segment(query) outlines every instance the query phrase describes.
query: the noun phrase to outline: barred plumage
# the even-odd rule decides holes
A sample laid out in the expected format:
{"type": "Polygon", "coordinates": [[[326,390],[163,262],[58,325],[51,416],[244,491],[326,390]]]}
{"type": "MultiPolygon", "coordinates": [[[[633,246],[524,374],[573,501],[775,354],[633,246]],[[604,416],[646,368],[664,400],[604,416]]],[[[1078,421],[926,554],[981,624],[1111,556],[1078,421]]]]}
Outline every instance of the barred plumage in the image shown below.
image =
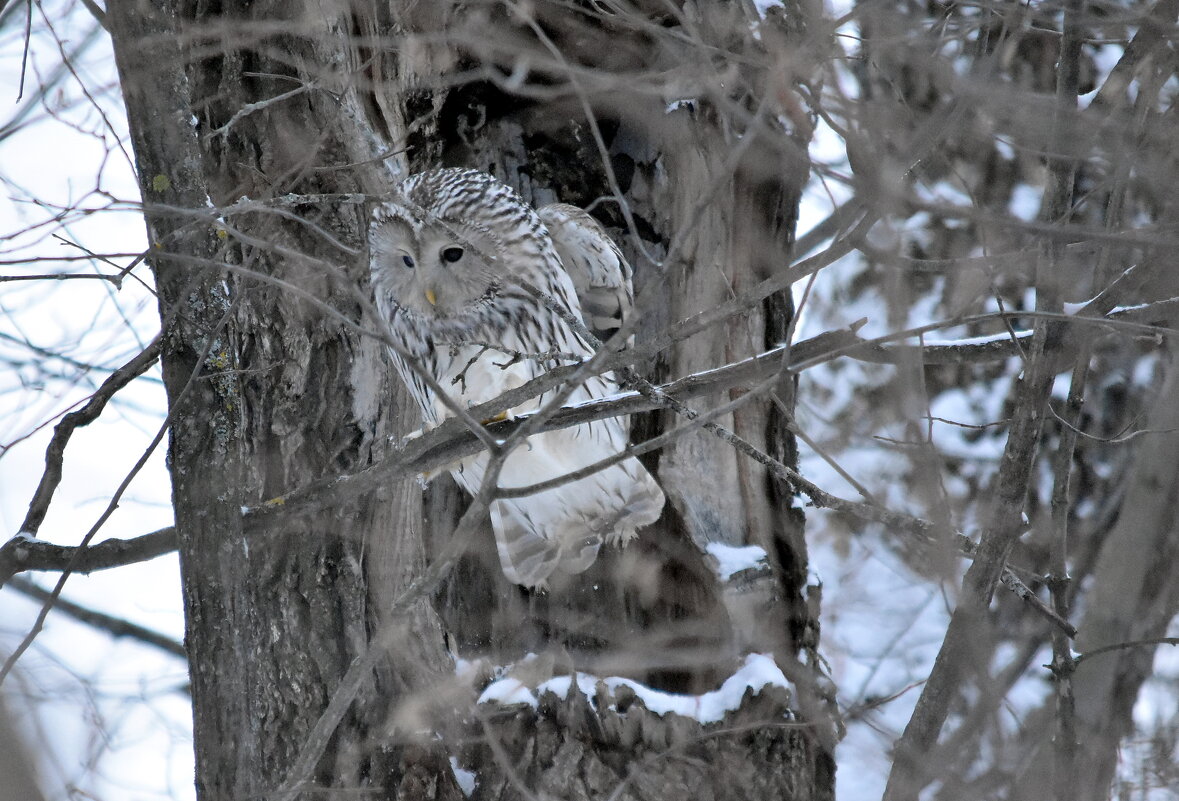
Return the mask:
{"type": "MultiPolygon", "coordinates": [[[[631,311],[630,267],[605,232],[585,211],[559,203],[534,212],[513,189],[487,174],[473,170],[445,169],[413,174],[400,185],[392,200],[375,210],[370,229],[370,260],[377,305],[395,342],[459,404],[469,406],[487,401],[557,366],[590,358],[594,351],[560,315],[535,298],[522,284],[532,285],[603,337],[612,334],[631,311]]],[[[665,496],[639,461],[629,458],[595,474],[524,498],[496,500],[490,510],[502,568],[509,579],[524,586],[543,586],[553,572],[578,573],[592,565],[603,542],[625,542],[660,515],[665,496]]],[[[497,482],[504,488],[525,486],[559,477],[624,450],[630,425],[624,417],[534,435],[506,459],[497,482]]],[[[399,353],[393,352],[395,366],[421,408],[426,427],[438,425],[451,413],[399,353]]],[[[566,404],[606,397],[618,389],[612,374],[606,373],[573,388],[566,404]]],[[[468,492],[478,492],[489,460],[484,454],[467,459],[450,471],[468,492]]],[[[510,410],[513,415],[537,410],[547,399],[543,396],[510,410]]]]}

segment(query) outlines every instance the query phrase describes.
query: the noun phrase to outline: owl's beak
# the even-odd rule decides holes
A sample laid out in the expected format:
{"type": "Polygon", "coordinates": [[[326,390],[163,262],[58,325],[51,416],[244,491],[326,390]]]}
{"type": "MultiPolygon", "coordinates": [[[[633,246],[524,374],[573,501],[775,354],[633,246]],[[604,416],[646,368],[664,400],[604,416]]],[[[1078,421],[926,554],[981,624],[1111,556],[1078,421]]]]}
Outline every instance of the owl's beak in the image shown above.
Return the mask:
{"type": "Polygon", "coordinates": [[[431,307],[436,305],[436,296],[434,290],[431,288],[427,288],[424,293],[426,300],[430,303],[431,307]]]}

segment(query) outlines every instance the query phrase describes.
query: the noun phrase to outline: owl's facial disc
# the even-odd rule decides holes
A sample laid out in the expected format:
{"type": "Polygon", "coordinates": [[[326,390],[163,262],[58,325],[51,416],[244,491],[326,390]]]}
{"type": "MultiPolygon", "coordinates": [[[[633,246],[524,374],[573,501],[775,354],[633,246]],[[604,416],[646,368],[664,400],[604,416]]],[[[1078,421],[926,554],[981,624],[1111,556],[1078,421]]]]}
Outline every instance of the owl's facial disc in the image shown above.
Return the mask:
{"type": "Polygon", "coordinates": [[[441,324],[464,327],[478,315],[497,282],[495,268],[499,263],[500,244],[490,233],[475,225],[435,218],[422,221],[395,212],[373,224],[370,235],[370,247],[381,268],[374,273],[376,288],[412,315],[441,324]]]}
{"type": "Polygon", "coordinates": [[[402,289],[398,294],[398,301],[404,306],[425,317],[454,320],[472,312],[478,299],[486,293],[490,280],[486,262],[475,245],[464,240],[446,226],[426,226],[418,233],[411,255],[414,266],[401,268],[406,274],[402,289]]]}

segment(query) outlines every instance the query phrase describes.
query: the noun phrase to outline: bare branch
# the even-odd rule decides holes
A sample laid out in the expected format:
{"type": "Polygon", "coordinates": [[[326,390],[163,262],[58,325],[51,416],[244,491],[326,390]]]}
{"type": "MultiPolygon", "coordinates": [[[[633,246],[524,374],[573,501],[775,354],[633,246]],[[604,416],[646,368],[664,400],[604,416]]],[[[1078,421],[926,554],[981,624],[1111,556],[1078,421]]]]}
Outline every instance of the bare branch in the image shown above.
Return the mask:
{"type": "Polygon", "coordinates": [[[32,570],[43,571],[63,571],[69,568],[74,572],[85,573],[119,567],[149,560],[176,550],[177,542],[175,527],[168,527],[130,539],[110,538],[89,547],[59,545],[18,535],[0,547],[0,576],[10,577],[19,572],[32,570]]]}
{"type": "Polygon", "coordinates": [[[122,281],[121,276],[98,274],[60,273],[14,276],[0,276],[0,283],[30,281],[53,281],[76,280],[100,280],[107,281],[117,286],[122,281]]]}
{"type": "MultiPolygon", "coordinates": [[[[158,360],[162,336],[158,336],[141,352],[109,376],[81,409],[67,414],[55,428],[55,433],[46,451],[44,473],[31,502],[20,532],[35,537],[47,513],[53,496],[61,479],[65,449],[75,429],[89,424],[99,417],[110,399],[121,389],[148,370],[158,360]]],[[[9,576],[0,571],[0,586],[9,576]]]]}
{"type": "MultiPolygon", "coordinates": [[[[101,515],[83,538],[76,553],[80,555],[117,508],[120,500],[133,479],[147,462],[149,458],[163,438],[170,423],[170,416],[159,429],[152,441],[116,490],[101,515]]],[[[0,668],[0,686],[12,670],[18,660],[30,646],[44,626],[44,622],[63,588],[71,572],[71,567],[67,565],[43,606],[30,630],[0,668]]]]}
{"type": "Polygon", "coordinates": [[[52,602],[55,609],[77,620],[118,638],[126,637],[157,648],[171,655],[187,660],[187,654],[182,643],[157,632],[124,619],[93,610],[61,597],[54,599],[51,592],[24,578],[13,578],[7,586],[35,600],[42,602],[52,602]]]}
{"type": "Polygon", "coordinates": [[[251,114],[264,109],[276,103],[296,97],[316,88],[313,81],[296,88],[272,97],[266,100],[248,104],[242,107],[223,125],[205,134],[206,138],[210,138],[227,135],[230,129],[240,120],[251,114]]]}
{"type": "Polygon", "coordinates": [[[1081,654],[1076,657],[1076,663],[1079,664],[1093,657],[1118,651],[1132,648],[1163,644],[1175,646],[1179,646],[1179,637],[1158,637],[1112,644],[1092,649],[1081,654]]]}
{"type": "Polygon", "coordinates": [[[1172,35],[1174,23],[1179,12],[1179,0],[1159,0],[1143,18],[1141,25],[1098,91],[1090,106],[1091,109],[1110,109],[1121,105],[1126,91],[1142,63],[1158,48],[1166,48],[1172,35]]]}

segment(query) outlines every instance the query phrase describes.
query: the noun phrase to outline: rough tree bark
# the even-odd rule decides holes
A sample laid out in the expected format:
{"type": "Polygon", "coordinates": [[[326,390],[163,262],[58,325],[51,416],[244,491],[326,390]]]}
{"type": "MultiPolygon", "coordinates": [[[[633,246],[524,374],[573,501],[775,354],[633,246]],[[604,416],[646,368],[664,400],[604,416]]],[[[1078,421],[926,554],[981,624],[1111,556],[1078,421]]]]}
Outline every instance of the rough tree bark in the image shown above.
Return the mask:
{"type": "MultiPolygon", "coordinates": [[[[663,519],[623,554],[612,554],[558,595],[531,595],[503,581],[484,536],[435,592],[396,615],[388,613],[450,531],[465,501],[441,480],[426,500],[413,482],[257,523],[241,513],[320,479],[353,472],[382,459],[392,437],[416,427],[367,316],[366,208],[348,199],[292,201],[288,195],[382,194],[394,172],[461,163],[494,172],[538,204],[557,199],[593,207],[635,263],[642,313],[640,343],[674,322],[743,294],[788,263],[810,132],[792,100],[792,82],[805,75],[812,10],[800,6],[764,25],[745,4],[639,4],[625,15],[565,4],[226,2],[199,0],[115,0],[108,10],[148,220],[165,334],[163,361],[172,425],[170,455],[193,687],[198,792],[202,799],[258,798],[281,788],[315,798],[319,788],[377,788],[390,798],[459,798],[448,754],[479,774],[479,797],[746,797],[831,798],[831,724],[814,694],[817,624],[807,602],[803,519],[789,489],[710,433],[689,434],[647,459],[672,499],[663,519]],[[574,668],[631,675],[671,690],[710,690],[750,650],[769,652],[800,689],[793,696],[765,690],[719,727],[651,714],[630,697],[558,700],[546,695],[539,709],[473,707],[471,695],[439,692],[451,671],[445,643],[464,655],[512,659],[546,648],[558,673],[574,668]],[[719,582],[702,549],[710,543],[764,546],[770,565],[735,582],[719,582]],[[322,724],[332,696],[351,704],[338,723],[322,724]],[[366,673],[373,640],[395,646],[366,673]],[[350,664],[365,680],[337,693],[350,664]],[[409,736],[424,729],[439,730],[444,740],[409,736]],[[271,206],[226,209],[244,198],[271,206]],[[291,774],[308,757],[315,767],[309,775],[291,774]]],[[[752,300],[746,313],[663,350],[639,371],[655,379],[679,376],[753,355],[790,337],[792,304],[785,290],[752,300]]],[[[716,421],[774,459],[793,464],[793,379],[785,376],[716,421]]],[[[669,411],[638,420],[635,436],[645,439],[681,422],[669,411]]],[[[735,394],[696,406],[701,412],[738,398],[735,394]]]]}
{"type": "MultiPolygon", "coordinates": [[[[234,19],[234,8],[217,15],[178,3],[114,3],[108,12],[154,248],[163,252],[154,262],[167,345],[162,358],[172,420],[169,459],[180,551],[193,690],[198,792],[202,798],[243,798],[271,791],[279,784],[346,667],[363,650],[383,608],[421,562],[421,544],[412,536],[388,537],[385,532],[407,531],[418,515],[420,492],[394,487],[382,503],[366,497],[250,532],[243,523],[242,510],[320,477],[348,473],[380,458],[392,431],[393,393],[378,342],[331,320],[332,312],[358,319],[353,287],[364,282],[365,269],[344,247],[324,244],[324,230],[357,248],[367,223],[362,207],[345,205],[296,210],[311,225],[268,214],[233,216],[225,224],[243,232],[241,245],[223,246],[206,208],[241,198],[269,199],[278,191],[326,192],[380,190],[369,174],[338,171],[311,173],[312,165],[366,161],[368,140],[327,92],[309,92],[305,103],[277,104],[234,121],[223,134],[210,134],[248,103],[280,93],[274,78],[252,80],[243,74],[252,68],[277,74],[255,50],[214,44],[236,25],[284,17],[290,6],[255,7],[253,19],[234,19]],[[176,42],[206,57],[176,59],[176,42]],[[281,280],[306,294],[299,296],[273,283],[281,280]]],[[[378,726],[387,712],[371,687],[353,722],[343,729],[316,777],[333,786],[359,785],[370,768],[368,725],[378,726]]],[[[425,602],[406,621],[415,630],[399,668],[435,673],[444,665],[441,634],[425,602]]],[[[332,32],[307,16],[281,35],[282,57],[323,64],[332,32]]]]}

